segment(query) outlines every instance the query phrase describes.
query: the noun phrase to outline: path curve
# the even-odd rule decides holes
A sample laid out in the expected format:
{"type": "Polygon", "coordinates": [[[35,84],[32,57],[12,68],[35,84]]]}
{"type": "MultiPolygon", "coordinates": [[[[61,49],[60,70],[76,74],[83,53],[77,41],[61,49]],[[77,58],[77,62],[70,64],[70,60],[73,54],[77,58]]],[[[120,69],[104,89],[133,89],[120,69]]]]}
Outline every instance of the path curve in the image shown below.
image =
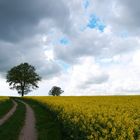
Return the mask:
{"type": "Polygon", "coordinates": [[[14,103],[14,107],[13,105],[12,109],[10,109],[10,111],[0,119],[0,125],[1,125],[7,121],[13,114],[16,110],[17,106],[17,104],[13,99],[12,102],[14,103]]]}
{"type": "Polygon", "coordinates": [[[21,102],[24,104],[25,104],[26,108],[26,114],[25,123],[19,135],[19,140],[37,140],[37,134],[35,126],[35,118],[34,113],[32,109],[28,104],[23,101],[19,100],[21,102]]]}

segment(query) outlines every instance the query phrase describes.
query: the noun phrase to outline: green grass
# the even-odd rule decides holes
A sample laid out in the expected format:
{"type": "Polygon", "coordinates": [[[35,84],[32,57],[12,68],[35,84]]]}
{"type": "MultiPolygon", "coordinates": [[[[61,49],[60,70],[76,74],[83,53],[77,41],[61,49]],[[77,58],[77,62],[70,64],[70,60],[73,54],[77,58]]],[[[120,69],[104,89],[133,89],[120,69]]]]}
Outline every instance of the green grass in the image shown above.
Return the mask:
{"type": "Polygon", "coordinates": [[[14,105],[11,99],[10,99],[0,102],[0,118],[4,116],[13,106],[14,105]]]}
{"type": "Polygon", "coordinates": [[[23,125],[24,125],[25,115],[25,105],[19,102],[18,101],[18,105],[17,108],[15,112],[4,124],[0,126],[0,140],[18,140],[19,134],[21,130],[23,125]]]}
{"type": "Polygon", "coordinates": [[[58,120],[54,120],[52,116],[48,110],[42,105],[35,101],[27,99],[24,99],[24,101],[28,103],[33,109],[35,114],[36,120],[36,126],[38,134],[38,140],[62,140],[61,135],[60,126],[58,122],[56,121],[58,120]]]}

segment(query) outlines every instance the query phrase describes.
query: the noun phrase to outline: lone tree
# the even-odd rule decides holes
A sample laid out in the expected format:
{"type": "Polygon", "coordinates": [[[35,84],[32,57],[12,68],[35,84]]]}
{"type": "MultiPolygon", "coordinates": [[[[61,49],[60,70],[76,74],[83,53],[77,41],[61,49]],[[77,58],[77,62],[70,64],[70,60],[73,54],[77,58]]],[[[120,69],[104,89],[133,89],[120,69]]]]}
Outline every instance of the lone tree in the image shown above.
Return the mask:
{"type": "Polygon", "coordinates": [[[35,68],[31,65],[30,65],[27,63],[22,63],[19,65],[14,67],[7,72],[7,76],[6,76],[8,84],[9,82],[10,89],[16,89],[19,94],[21,94],[21,96],[25,96],[23,95],[27,94],[33,90],[30,89],[34,89],[38,88],[37,84],[39,83],[37,82],[41,80],[41,77],[35,72],[35,68]]]}
{"type": "Polygon", "coordinates": [[[64,91],[60,89],[62,88],[55,86],[54,85],[50,91],[49,90],[49,95],[57,96],[61,96],[59,95],[62,94],[64,91]]]}

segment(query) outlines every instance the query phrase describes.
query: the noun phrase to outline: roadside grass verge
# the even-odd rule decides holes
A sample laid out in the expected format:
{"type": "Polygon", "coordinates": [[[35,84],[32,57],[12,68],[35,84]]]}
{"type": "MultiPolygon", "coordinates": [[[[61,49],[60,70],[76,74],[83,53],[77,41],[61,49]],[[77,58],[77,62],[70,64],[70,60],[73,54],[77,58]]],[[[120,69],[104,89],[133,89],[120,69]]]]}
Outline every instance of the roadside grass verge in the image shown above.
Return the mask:
{"type": "Polygon", "coordinates": [[[13,106],[14,105],[11,99],[7,99],[5,100],[0,102],[0,118],[2,118],[13,106]]]}
{"type": "Polygon", "coordinates": [[[38,134],[38,140],[62,140],[61,131],[59,123],[58,123],[56,119],[55,121],[51,114],[47,109],[46,107],[40,104],[36,101],[30,99],[24,98],[24,101],[30,105],[34,111],[36,120],[36,126],[38,134]]]}
{"type": "Polygon", "coordinates": [[[25,105],[17,101],[16,101],[18,104],[17,108],[13,115],[2,125],[0,127],[0,140],[18,140],[19,134],[24,124],[25,118],[25,111],[26,113],[25,105]]]}

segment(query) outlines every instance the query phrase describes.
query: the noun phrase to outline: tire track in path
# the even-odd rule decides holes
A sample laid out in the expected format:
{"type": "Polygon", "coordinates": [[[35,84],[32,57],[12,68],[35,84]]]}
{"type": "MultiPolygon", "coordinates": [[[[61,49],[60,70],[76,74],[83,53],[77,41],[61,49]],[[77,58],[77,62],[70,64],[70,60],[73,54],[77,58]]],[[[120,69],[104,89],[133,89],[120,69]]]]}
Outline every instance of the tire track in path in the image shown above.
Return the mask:
{"type": "Polygon", "coordinates": [[[35,126],[35,118],[34,113],[32,109],[28,104],[23,101],[19,100],[21,102],[24,104],[25,104],[26,108],[26,114],[25,123],[19,135],[19,140],[37,140],[37,134],[35,126]]]}
{"type": "Polygon", "coordinates": [[[17,106],[17,104],[13,99],[12,102],[14,103],[14,107],[13,105],[12,109],[10,109],[10,111],[0,119],[0,125],[4,124],[13,114],[16,110],[17,106]]]}

